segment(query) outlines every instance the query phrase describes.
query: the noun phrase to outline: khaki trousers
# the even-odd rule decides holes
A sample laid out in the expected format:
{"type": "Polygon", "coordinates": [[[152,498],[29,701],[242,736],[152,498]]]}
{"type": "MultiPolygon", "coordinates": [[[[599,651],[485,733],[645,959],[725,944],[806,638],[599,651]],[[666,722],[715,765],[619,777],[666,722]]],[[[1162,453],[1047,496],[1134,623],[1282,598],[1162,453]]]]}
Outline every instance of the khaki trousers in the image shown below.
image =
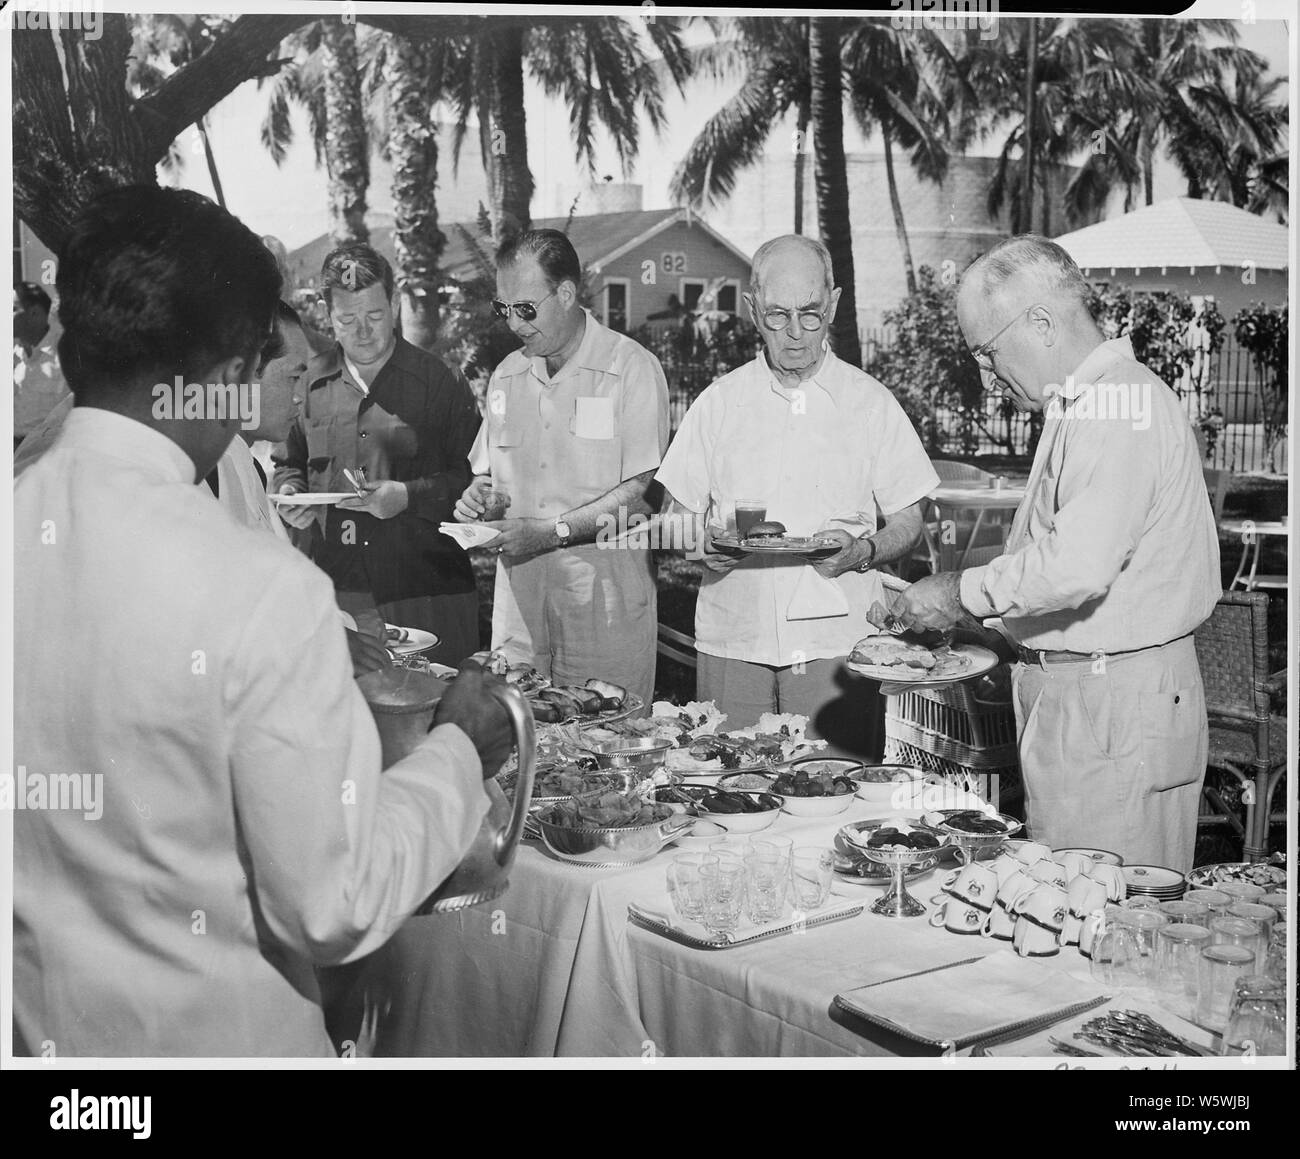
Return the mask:
{"type": "Polygon", "coordinates": [[[1208,729],[1203,685],[1191,636],[1155,649],[1096,660],[1017,664],[1013,671],[1015,706],[1029,833],[1055,849],[1074,846],[1102,848],[1120,854],[1127,864],[1155,864],[1187,873],[1193,865],[1199,799],[1206,769],[1208,729]]]}

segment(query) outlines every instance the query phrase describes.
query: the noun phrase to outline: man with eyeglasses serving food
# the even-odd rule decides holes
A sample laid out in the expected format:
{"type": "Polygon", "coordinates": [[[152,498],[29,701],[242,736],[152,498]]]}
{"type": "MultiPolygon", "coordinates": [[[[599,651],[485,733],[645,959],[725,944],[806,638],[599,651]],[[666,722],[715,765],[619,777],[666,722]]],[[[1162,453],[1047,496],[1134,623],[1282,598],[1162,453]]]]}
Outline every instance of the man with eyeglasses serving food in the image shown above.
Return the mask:
{"type": "Polygon", "coordinates": [[[1004,554],[983,567],[926,577],[900,596],[892,612],[906,627],[946,629],[961,621],[1001,617],[1003,654],[1019,660],[1013,675],[1021,762],[1032,836],[1054,847],[1083,846],[1113,850],[1131,864],[1158,864],[1185,872],[1191,868],[1208,739],[1205,699],[1191,633],[1213,612],[1221,587],[1217,533],[1190,424],[1174,392],[1136,359],[1128,337],[1107,340],[1089,311],[1090,288],[1078,267],[1061,246],[1032,234],[1004,241],[970,266],[956,299],[959,324],[988,385],[1004,390],[1021,410],[1046,414],[1024,502],[1016,513],[1004,554]]]}
{"type": "Polygon", "coordinates": [[[455,507],[461,522],[483,521],[501,534],[487,546],[498,555],[491,645],[513,664],[530,665],[559,685],[581,685],[593,677],[619,685],[649,705],[653,697],[657,630],[655,578],[649,548],[597,540],[612,521],[622,527],[630,517],[651,512],[646,494],[669,438],[668,387],[658,360],[636,342],[603,326],[578,302],[583,268],[569,239],[558,230],[527,230],[497,254],[497,298],[492,307],[523,345],[500,362],[488,385],[484,421],[469,457],[474,479],[455,507]]]}
{"type": "Polygon", "coordinates": [[[874,568],[905,556],[921,540],[921,501],[939,482],[907,417],[886,386],[833,355],[826,338],[841,292],[834,286],[830,254],[819,241],[787,235],[764,243],[754,256],[747,305],[765,347],[755,359],[712,383],[690,407],[656,477],[666,491],[666,510],[682,509],[720,525],[738,499],[758,499],[792,537],[823,534],[840,545],[835,554],[814,564],[807,557],[731,554],[707,540],[696,617],[698,697],[715,702],[728,718],[728,727],[748,727],[767,711],[808,715],[811,735],[826,737],[836,749],[878,756],[882,743],[877,685],[863,680],[842,681],[842,662],[867,630],[866,612],[885,595],[874,568]],[[888,522],[878,525],[877,507],[888,522]]]}

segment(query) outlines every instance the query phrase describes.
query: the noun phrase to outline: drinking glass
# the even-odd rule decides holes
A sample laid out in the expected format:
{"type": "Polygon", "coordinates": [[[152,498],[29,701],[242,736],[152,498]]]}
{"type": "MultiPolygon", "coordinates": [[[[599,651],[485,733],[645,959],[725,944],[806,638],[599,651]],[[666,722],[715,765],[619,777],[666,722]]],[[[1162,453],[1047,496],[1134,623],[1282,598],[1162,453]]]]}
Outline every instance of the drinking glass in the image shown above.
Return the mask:
{"type": "Polygon", "coordinates": [[[765,520],[767,512],[766,501],[751,499],[736,499],[735,504],[735,520],[737,533],[741,539],[745,538],[753,526],[765,520]]]}
{"type": "Polygon", "coordinates": [[[703,895],[703,924],[715,935],[733,932],[739,925],[746,895],[746,869],[743,863],[734,865],[721,863],[713,865],[704,865],[700,871],[703,895]]]}
{"type": "Polygon", "coordinates": [[[1162,1002],[1181,1017],[1189,1020],[1194,1016],[1197,993],[1199,962],[1202,950],[1211,944],[1211,934],[1208,928],[1197,924],[1175,923],[1160,928],[1157,933],[1156,988],[1162,1002]]]}
{"type": "Polygon", "coordinates": [[[708,847],[708,853],[718,858],[725,865],[743,868],[745,857],[749,850],[747,845],[739,841],[724,838],[711,842],[708,847]]]}
{"type": "Polygon", "coordinates": [[[786,894],[789,882],[789,868],[785,861],[774,853],[756,851],[750,853],[745,859],[748,912],[750,919],[757,924],[763,924],[779,920],[783,916],[786,894]]]}
{"type": "Polygon", "coordinates": [[[1225,915],[1211,920],[1210,927],[1214,944],[1232,945],[1249,950],[1255,957],[1257,965],[1262,969],[1267,946],[1267,941],[1262,926],[1257,922],[1244,918],[1225,915]]]}
{"type": "Polygon", "coordinates": [[[1094,943],[1091,964],[1091,978],[1106,988],[1135,989],[1147,985],[1147,971],[1137,929],[1117,919],[1110,921],[1094,943]]]}
{"type": "Polygon", "coordinates": [[[1198,967],[1197,1001],[1195,1022],[1204,1028],[1222,1034],[1227,1021],[1237,978],[1253,974],[1256,960],[1252,951],[1241,946],[1229,944],[1214,944],[1203,949],[1198,967]]]}
{"type": "Polygon", "coordinates": [[[1248,1053],[1252,1055],[1285,1055],[1286,1049],[1285,983],[1275,979],[1257,976],[1237,978],[1222,1040],[1221,1053],[1225,1055],[1248,1053]]]}
{"type": "Polygon", "coordinates": [[[499,484],[493,483],[483,490],[482,497],[485,509],[480,518],[482,522],[499,520],[505,517],[506,512],[512,501],[508,491],[499,484]]]}
{"type": "Polygon", "coordinates": [[[788,871],[791,863],[791,857],[794,847],[793,839],[786,836],[765,834],[761,836],[755,836],[750,839],[750,847],[752,851],[760,851],[776,856],[781,860],[788,871]]]}
{"type": "Polygon", "coordinates": [[[805,913],[820,908],[828,900],[833,882],[834,856],[830,850],[821,847],[805,846],[793,850],[791,861],[791,879],[795,905],[805,913]]]}
{"type": "Polygon", "coordinates": [[[1217,890],[1230,896],[1233,901],[1240,901],[1255,902],[1267,892],[1263,887],[1243,882],[1223,882],[1216,885],[1217,890]]]}
{"type": "Polygon", "coordinates": [[[1178,900],[1162,902],[1157,909],[1168,917],[1171,922],[1189,924],[1208,928],[1208,924],[1211,916],[1211,910],[1208,904],[1197,901],[1178,900]]]}
{"type": "Polygon", "coordinates": [[[1285,921],[1287,910],[1287,894],[1279,893],[1268,893],[1257,899],[1255,904],[1268,906],[1277,912],[1279,921],[1285,921]]]}
{"type": "Polygon", "coordinates": [[[1125,925],[1134,930],[1142,958],[1149,959],[1147,973],[1153,973],[1156,950],[1156,942],[1157,930],[1170,923],[1169,917],[1157,909],[1143,908],[1136,909],[1122,908],[1115,919],[1118,924],[1125,925]]]}
{"type": "Polygon", "coordinates": [[[1211,916],[1216,916],[1224,912],[1235,899],[1217,889],[1199,889],[1186,891],[1181,899],[1185,902],[1193,902],[1205,904],[1211,909],[1211,916]]]}
{"type": "Polygon", "coordinates": [[[1285,922],[1276,924],[1271,931],[1266,959],[1265,975],[1285,983],[1287,970],[1287,944],[1288,940],[1287,926],[1285,922]]]}
{"type": "Polygon", "coordinates": [[[1266,905],[1247,902],[1236,902],[1228,908],[1224,916],[1237,917],[1256,922],[1262,929],[1264,943],[1266,948],[1272,929],[1279,919],[1277,911],[1266,905]]]}
{"type": "Polygon", "coordinates": [[[704,898],[702,869],[706,866],[719,864],[719,859],[706,854],[696,853],[684,853],[674,857],[667,867],[667,875],[669,894],[675,908],[679,915],[689,920],[701,921],[704,909],[704,898]]]}

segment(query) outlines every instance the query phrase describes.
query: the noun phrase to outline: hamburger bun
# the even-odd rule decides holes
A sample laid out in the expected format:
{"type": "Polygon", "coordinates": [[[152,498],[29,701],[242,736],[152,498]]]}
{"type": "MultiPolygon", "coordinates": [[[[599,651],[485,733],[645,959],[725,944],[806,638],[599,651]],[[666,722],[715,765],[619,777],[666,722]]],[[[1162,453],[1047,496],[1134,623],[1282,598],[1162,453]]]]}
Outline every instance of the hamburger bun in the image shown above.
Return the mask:
{"type": "Polygon", "coordinates": [[[763,521],[755,524],[744,538],[748,540],[780,539],[786,535],[786,528],[782,523],[774,521],[763,521]]]}

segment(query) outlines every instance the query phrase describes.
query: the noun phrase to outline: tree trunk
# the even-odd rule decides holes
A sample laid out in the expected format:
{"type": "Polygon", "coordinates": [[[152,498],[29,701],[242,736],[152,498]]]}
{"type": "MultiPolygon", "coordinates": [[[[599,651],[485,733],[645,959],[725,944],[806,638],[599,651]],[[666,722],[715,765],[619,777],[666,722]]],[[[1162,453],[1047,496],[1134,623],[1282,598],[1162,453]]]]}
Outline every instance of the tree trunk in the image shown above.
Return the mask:
{"type": "Polygon", "coordinates": [[[917,289],[914,264],[900,199],[898,194],[892,152],[892,136],[888,119],[881,122],[885,166],[889,196],[899,245],[903,260],[907,291],[908,295],[915,294],[917,289]]]}
{"type": "Polygon", "coordinates": [[[322,64],[325,78],[326,128],[325,154],[328,179],[328,202],[331,240],[335,246],[350,242],[368,242],[369,236],[365,220],[369,176],[368,161],[368,143],[362,107],[361,84],[357,55],[356,25],[338,20],[323,21],[322,64]]]}
{"type": "Polygon", "coordinates": [[[1023,157],[1022,162],[1022,184],[1019,210],[1016,216],[1015,232],[1020,233],[1022,220],[1027,230],[1032,230],[1033,179],[1036,142],[1035,137],[1036,101],[1036,62],[1038,42],[1037,18],[1030,17],[1026,48],[1024,112],[1024,130],[1022,140],[1023,157]]]}
{"type": "Polygon", "coordinates": [[[512,26],[490,33],[488,52],[490,74],[487,97],[490,104],[487,110],[480,108],[481,144],[492,202],[493,240],[497,247],[528,229],[531,223],[530,208],[534,185],[528,162],[523,68],[524,32],[521,27],[512,26]]]}
{"type": "Polygon", "coordinates": [[[804,194],[807,156],[808,156],[808,133],[811,116],[810,101],[805,99],[800,102],[798,110],[798,137],[799,147],[795,154],[794,163],[794,223],[793,232],[797,235],[803,235],[804,215],[804,194]]]}
{"type": "Polygon", "coordinates": [[[106,190],[128,184],[154,184],[156,167],[176,137],[245,80],[275,74],[281,63],[270,57],[282,39],[309,20],[301,16],[242,16],[207,51],[177,71],[153,94],[132,102],[126,88],[126,61],[131,48],[129,25],[123,13],[102,13],[101,37],[93,40],[67,28],[58,42],[49,30],[17,29],[13,30],[13,146],[15,211],[45,245],[59,252],[72,222],[89,201],[106,190]]]}
{"type": "Polygon", "coordinates": [[[429,116],[429,93],[437,90],[436,78],[430,78],[428,52],[422,44],[397,36],[387,57],[386,79],[391,112],[389,150],[391,165],[397,288],[400,294],[403,338],[426,351],[432,348],[437,337],[439,317],[439,288],[438,265],[447,241],[438,224],[436,193],[438,150],[436,127],[429,116]]]}
{"type": "Polygon", "coordinates": [[[206,163],[213,186],[217,202],[222,208],[226,208],[223,189],[205,122],[201,119],[195,126],[200,136],[204,150],[206,163]]]}
{"type": "Polygon", "coordinates": [[[815,176],[821,237],[832,255],[834,279],[842,293],[830,336],[836,355],[855,366],[861,366],[861,351],[856,310],[855,282],[846,162],[843,141],[842,67],[840,45],[842,21],[832,17],[814,17],[810,27],[811,109],[814,128],[815,176]]]}

